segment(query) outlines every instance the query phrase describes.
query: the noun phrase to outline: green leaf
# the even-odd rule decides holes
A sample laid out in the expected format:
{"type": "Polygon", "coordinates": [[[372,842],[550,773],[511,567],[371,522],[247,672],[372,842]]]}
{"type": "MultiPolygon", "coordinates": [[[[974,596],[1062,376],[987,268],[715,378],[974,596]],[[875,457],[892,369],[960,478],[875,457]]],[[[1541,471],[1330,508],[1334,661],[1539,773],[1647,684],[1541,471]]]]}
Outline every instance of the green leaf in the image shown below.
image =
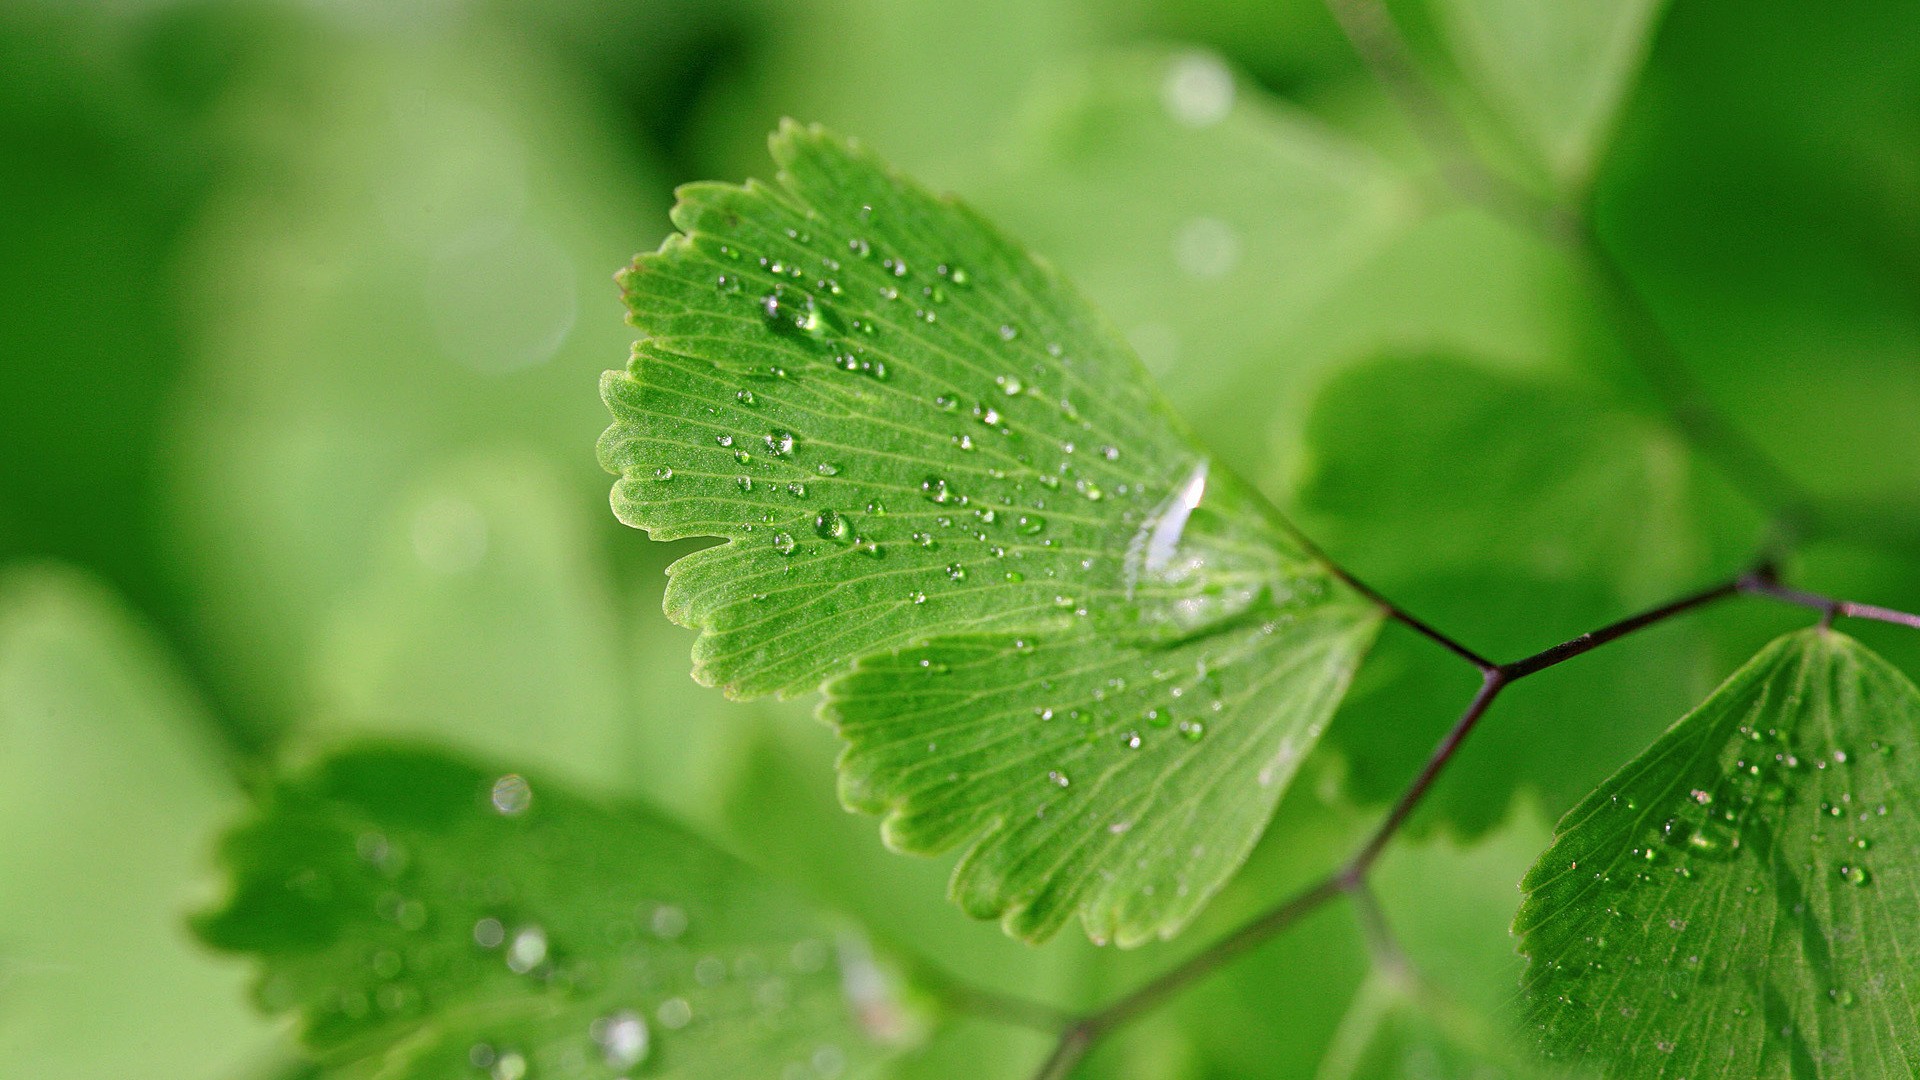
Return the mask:
{"type": "MultiPolygon", "coordinates": [[[[1735,572],[1752,553],[1757,520],[1663,423],[1624,411],[1573,381],[1509,375],[1446,357],[1381,359],[1341,374],[1323,389],[1308,427],[1308,457],[1297,508],[1304,527],[1338,560],[1393,599],[1496,661],[1518,658],[1735,572]]],[[[1753,644],[1727,656],[1701,620],[1688,620],[1619,643],[1508,692],[1437,789],[1427,811],[1473,833],[1501,821],[1516,790],[1537,790],[1552,815],[1565,810],[1659,733],[1659,717],[1680,713],[1753,644]]],[[[1457,658],[1408,633],[1387,633],[1332,728],[1331,740],[1350,757],[1350,792],[1369,801],[1395,798],[1477,685],[1477,675],[1457,658]]]]}
{"type": "Polygon", "coordinates": [[[887,815],[886,837],[903,850],[933,853],[974,841],[953,882],[957,900],[1022,937],[1045,938],[1079,910],[1092,937],[1132,943],[1176,931],[1244,858],[1301,756],[1314,742],[1379,621],[1375,610],[1336,584],[1262,500],[1210,459],[1180,427],[1124,344],[1059,276],[958,203],[928,195],[852,144],[790,123],[773,139],[777,184],[689,185],[673,215],[682,231],[621,275],[635,324],[645,333],[627,373],[608,373],[602,390],[616,421],[601,440],[617,515],[660,539],[716,535],[729,541],[676,562],[665,601],[669,616],[697,629],[695,677],[739,696],[808,691],[836,675],[826,710],[849,741],[842,788],[849,804],[887,815]]]}
{"type": "Polygon", "coordinates": [[[1587,0],[1546,4],[1531,0],[1439,0],[1437,14],[1454,55],[1471,82],[1532,149],[1556,179],[1571,188],[1585,184],[1602,150],[1614,119],[1645,58],[1662,4],[1661,0],[1587,0]]]}
{"type": "Polygon", "coordinates": [[[1710,1078],[1909,1076],[1920,1059],[1911,958],[1920,947],[1919,877],[1911,856],[1920,844],[1913,813],[1920,791],[1920,692],[1905,676],[1849,637],[1818,627],[1778,638],[1563,820],[1554,842],[1529,874],[1516,928],[1531,959],[1525,978],[1528,1012],[1550,1056],[1602,1063],[1610,1075],[1710,1078]]]}
{"type": "Polygon", "coordinates": [[[0,576],[0,822],[0,1030],[0,1056],[9,1074],[44,1080],[80,1080],[161,1073],[190,1080],[226,1078],[270,1051],[275,1035],[244,1003],[244,972],[197,946],[182,921],[206,873],[206,850],[213,828],[242,804],[241,794],[211,752],[212,727],[148,633],[101,586],[70,569],[14,568],[0,576]]]}
{"type": "Polygon", "coordinates": [[[817,912],[791,891],[646,811],[589,802],[560,788],[424,750],[363,746],[346,751],[272,788],[258,817],[230,834],[224,849],[235,880],[227,907],[202,919],[202,934],[218,947],[255,954],[264,966],[259,998],[271,1012],[298,1010],[303,1039],[331,1076],[411,1080],[489,1070],[494,1077],[564,1075],[611,1080],[641,1070],[658,1077],[773,1076],[796,1066],[826,1075],[871,1076],[891,1051],[918,1038],[922,1018],[898,997],[894,979],[852,924],[817,912]]]}

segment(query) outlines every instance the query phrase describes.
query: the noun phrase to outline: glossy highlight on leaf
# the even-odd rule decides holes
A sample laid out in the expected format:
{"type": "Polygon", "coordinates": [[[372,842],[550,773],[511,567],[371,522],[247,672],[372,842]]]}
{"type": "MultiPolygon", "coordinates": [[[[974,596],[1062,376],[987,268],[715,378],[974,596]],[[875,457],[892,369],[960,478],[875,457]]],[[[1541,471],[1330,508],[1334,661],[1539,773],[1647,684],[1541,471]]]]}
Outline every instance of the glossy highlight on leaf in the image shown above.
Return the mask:
{"type": "Polygon", "coordinates": [[[1920,1015],[1911,959],[1920,948],[1920,882],[1910,857],[1920,842],[1914,811],[1920,796],[1920,693],[1906,677],[1850,637],[1818,627],[1775,640],[1649,749],[1572,811],[1523,885],[1528,895],[1515,923],[1531,962],[1525,978],[1528,1017],[1550,1057],[1602,1065],[1609,1076],[1707,1079],[1911,1076],[1920,1061],[1920,1015]]]}
{"type": "Polygon", "coordinates": [[[1378,612],[1335,580],[1259,496],[1211,460],[1174,417],[1127,346],[1061,277],[955,201],[928,195],[852,143],[789,123],[771,141],[779,172],[774,185],[688,185],[673,216],[682,231],[620,275],[640,340],[629,368],[602,383],[615,422],[600,442],[618,516],[659,539],[712,535],[728,540],[674,564],[666,611],[696,629],[695,677],[737,696],[804,693],[835,677],[825,712],[849,740],[842,787],[850,806],[888,814],[887,837],[897,848],[930,854],[974,842],[953,883],[961,905],[1025,938],[1045,938],[1079,911],[1095,939],[1132,943],[1178,930],[1244,859],[1300,758],[1316,739],[1377,627],[1378,612]]]}
{"type": "Polygon", "coordinates": [[[254,954],[263,967],[257,997],[270,1012],[298,1011],[301,1036],[327,1076],[416,1080],[454,1076],[620,1078],[779,1075],[781,1067],[843,1077],[872,1077],[891,1054],[916,1040],[923,1024],[856,927],[814,909],[794,893],[646,811],[588,802],[555,785],[424,750],[366,745],[347,750],[270,789],[259,815],[230,834],[223,849],[234,876],[225,908],[200,920],[202,935],[217,947],[254,954]]]}

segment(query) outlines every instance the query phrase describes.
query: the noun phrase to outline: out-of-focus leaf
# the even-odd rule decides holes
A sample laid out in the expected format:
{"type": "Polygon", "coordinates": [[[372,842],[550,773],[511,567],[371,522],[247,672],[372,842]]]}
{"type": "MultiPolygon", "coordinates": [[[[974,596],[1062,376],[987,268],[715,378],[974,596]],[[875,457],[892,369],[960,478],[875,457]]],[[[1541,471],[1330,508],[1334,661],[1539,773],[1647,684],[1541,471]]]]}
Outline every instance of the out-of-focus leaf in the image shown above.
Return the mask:
{"type": "Polygon", "coordinates": [[[311,670],[318,703],[315,731],[367,730],[405,732],[609,786],[648,783],[646,774],[672,763],[636,760],[626,728],[630,716],[647,726],[680,726],[681,717],[648,710],[648,702],[623,700],[619,627],[604,566],[585,533],[589,509],[567,499],[562,479],[538,457],[479,455],[398,495],[398,521],[375,533],[385,539],[364,584],[343,601],[318,642],[311,670]]]}
{"type": "MultiPolygon", "coordinates": [[[[250,169],[231,173],[194,246],[186,275],[199,361],[174,416],[172,526],[207,636],[239,698],[284,726],[323,705],[311,658],[389,552],[410,546],[422,491],[475,454],[542,456],[555,503],[576,505],[591,522],[599,485],[587,445],[598,425],[591,396],[578,393],[625,343],[606,274],[652,234],[632,232],[658,202],[650,166],[619,147],[608,118],[560,74],[472,21],[453,40],[426,27],[408,35],[354,34],[320,27],[249,89],[232,125],[249,148],[250,169]]],[[[529,643],[520,670],[563,647],[553,638],[529,643]]]]}
{"type": "Polygon", "coordinates": [[[186,931],[185,908],[196,899],[214,829],[242,800],[205,743],[211,728],[155,643],[103,588],[73,570],[19,566],[0,574],[0,861],[0,1056],[10,1074],[42,1080],[79,1080],[163,1073],[189,1080],[222,1080],[272,1047],[272,1031],[245,1006],[242,971],[203,950],[186,931]]]}
{"type": "Polygon", "coordinates": [[[1304,318],[1415,218],[1420,204],[1411,181],[1370,152],[1307,114],[1250,88],[1212,52],[1188,50],[1120,54],[1060,73],[1035,95],[997,173],[983,188],[982,203],[1027,244],[1053,259],[1097,301],[1165,383],[1175,404],[1230,461],[1263,464],[1267,425],[1250,414],[1249,401],[1272,406],[1303,374],[1285,346],[1304,318]]]}
{"type": "MultiPolygon", "coordinates": [[[[1757,519],[1660,423],[1627,413],[1571,383],[1499,375],[1452,360],[1379,361],[1336,378],[1324,391],[1312,420],[1300,511],[1305,526],[1335,559],[1409,609],[1497,661],[1515,659],[1737,571],[1752,555],[1757,519]]],[[[1726,646],[1695,619],[1616,644],[1516,686],[1497,703],[1486,724],[1435,793],[1432,810],[1472,833],[1501,820],[1515,791],[1535,788],[1552,811],[1570,805],[1656,733],[1661,708],[1680,709],[1707,689],[1726,646]]],[[[1391,799],[1402,787],[1478,683],[1470,666],[1410,634],[1388,634],[1334,727],[1333,739],[1352,758],[1354,794],[1363,799],[1391,799]]]]}
{"type": "Polygon", "coordinates": [[[807,691],[835,674],[827,710],[851,745],[841,767],[847,803],[883,815],[890,844],[928,854],[969,845],[953,883],[958,903],[1026,938],[1046,938],[1078,911],[1093,938],[1131,943],[1176,931],[1240,864],[1371,639],[1378,614],[1332,579],[1261,500],[1194,447],[1126,349],[1064,281],[963,207],[931,196],[824,131],[789,125],[773,139],[777,185],[688,185],[674,216],[683,231],[622,275],[635,324],[646,334],[629,368],[602,383],[615,422],[601,442],[620,518],[663,539],[715,534],[730,541],[675,563],[667,612],[703,632],[694,647],[696,676],[740,696],[807,691]]]}
{"type": "Polygon", "coordinates": [[[1746,5],[1676,4],[1661,26],[1659,42],[1596,198],[1610,242],[1648,296],[1695,376],[1740,429],[1823,501],[1845,500],[1880,513],[1911,541],[1920,515],[1920,441],[1907,436],[1920,405],[1920,174],[1919,97],[1908,73],[1920,65],[1920,7],[1900,3],[1833,7],[1777,0],[1746,5]]]}
{"type": "Polygon", "coordinates": [[[1035,80],[1055,64],[1112,38],[1126,21],[1106,0],[977,0],[965,6],[898,0],[821,0],[802,6],[775,0],[741,0],[754,36],[749,46],[755,61],[721,72],[698,117],[705,175],[750,175],[760,163],[765,132],[783,117],[802,116],[859,136],[919,177],[936,184],[955,185],[980,173],[1035,80]]]}
{"type": "Polygon", "coordinates": [[[497,1076],[661,1077],[776,1076],[797,1067],[818,1075],[872,1077],[895,1050],[918,1039],[924,1019],[900,995],[897,980],[851,923],[822,914],[777,883],[641,809],[604,807],[552,786],[423,750],[365,747],[344,752],[274,787],[259,816],[231,834],[224,848],[235,879],[226,907],[202,919],[202,933],[221,948],[255,954],[264,968],[258,995],[269,1010],[298,1012],[303,1039],[333,1077],[427,1078],[481,1072],[497,1076]]]}
{"type": "Polygon", "coordinates": [[[1663,0],[1587,0],[1541,3],[1530,0],[1437,0],[1437,14],[1459,64],[1496,112],[1504,116],[1558,182],[1574,190],[1585,184],[1603,150],[1614,119],[1645,58],[1663,0]]]}
{"type": "Polygon", "coordinates": [[[1913,853],[1920,841],[1911,813],[1920,793],[1915,762],[1920,755],[1920,690],[1904,675],[1846,635],[1816,627],[1779,638],[1562,820],[1555,840],[1526,878],[1527,899],[1514,925],[1531,960],[1525,978],[1528,1013],[1546,1052],[1557,1059],[1598,1062],[1611,1075],[1731,1078],[1911,1076],[1920,1054],[1911,962],[1920,932],[1913,853]]]}

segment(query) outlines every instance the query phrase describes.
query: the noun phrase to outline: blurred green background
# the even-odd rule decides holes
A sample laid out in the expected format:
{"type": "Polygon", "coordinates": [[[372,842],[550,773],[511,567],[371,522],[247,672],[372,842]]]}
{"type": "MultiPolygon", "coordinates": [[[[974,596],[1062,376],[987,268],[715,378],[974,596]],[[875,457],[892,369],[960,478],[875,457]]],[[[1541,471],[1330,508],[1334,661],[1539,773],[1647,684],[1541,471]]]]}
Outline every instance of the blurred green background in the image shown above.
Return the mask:
{"type": "MultiPolygon", "coordinates": [[[[192,945],[178,917],[205,899],[212,838],[266,773],[350,733],[415,734],[649,801],[971,979],[1070,1004],[1105,999],[1336,861],[1450,721],[1473,677],[1390,633],[1247,873],[1180,942],[1121,955],[1069,939],[1029,951],[944,902],[944,865],[894,857],[833,801],[833,738],[802,702],[733,704],[687,678],[690,637],[659,614],[663,567],[689,547],[653,543],[613,522],[592,445],[606,419],[593,387],[629,346],[611,273],[664,236],[675,183],[765,172],[764,135],[782,115],[825,122],[978,206],[1089,289],[1213,447],[1354,568],[1458,636],[1502,658],[1535,649],[1741,564],[1762,516],[1680,440],[1565,252],[1446,195],[1435,167],[1314,0],[110,0],[0,0],[0,822],[0,1060],[36,1062],[35,1077],[276,1075],[296,1056],[244,1003],[245,971],[192,945]]],[[[1804,584],[1889,605],[1920,606],[1920,6],[1866,1],[1678,0],[1664,14],[1593,186],[1594,218],[1715,403],[1819,500],[1834,525],[1794,560],[1804,584]]],[[[1413,954],[1464,1001],[1498,1012],[1516,992],[1505,924],[1553,819],[1795,615],[1739,608],[1672,627],[1517,690],[1476,738],[1381,884],[1413,954]]],[[[1089,1065],[1089,1076],[1320,1076],[1366,968],[1349,913],[1332,909],[1128,1033],[1089,1065]]],[[[1042,1051],[1037,1038],[962,1022],[903,1067],[904,1075],[1019,1077],[1042,1051]]],[[[1498,160],[1525,162],[1471,91],[1431,9],[1394,4],[1418,51],[1498,160]]],[[[1913,673],[1914,641],[1861,632],[1913,673]]]]}

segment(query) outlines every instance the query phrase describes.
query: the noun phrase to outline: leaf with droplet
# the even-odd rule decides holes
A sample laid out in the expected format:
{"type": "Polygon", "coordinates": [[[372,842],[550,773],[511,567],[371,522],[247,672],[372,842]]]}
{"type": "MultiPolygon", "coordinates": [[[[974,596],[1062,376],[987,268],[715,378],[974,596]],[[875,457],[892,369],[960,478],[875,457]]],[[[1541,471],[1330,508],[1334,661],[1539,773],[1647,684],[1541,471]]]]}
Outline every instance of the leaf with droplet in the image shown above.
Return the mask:
{"type": "Polygon", "coordinates": [[[1068,283],[957,202],[929,195],[853,144],[790,123],[773,138],[776,184],[689,185],[673,215],[682,232],[621,274],[634,323],[645,333],[627,373],[609,373],[602,387],[615,421],[600,443],[619,517],[661,539],[714,535],[728,540],[673,565],[667,613],[699,631],[694,675],[737,696],[806,693],[834,677],[825,712],[851,742],[841,775],[848,804],[886,815],[885,835],[901,850],[930,853],[969,845],[953,882],[961,905],[1025,938],[1045,938],[1078,912],[1095,938],[1130,943],[1177,931],[1242,861],[1348,681],[1379,621],[1375,609],[1338,584],[1258,495],[1211,461],[1170,412],[1130,351],[1068,283]]]}
{"type": "Polygon", "coordinates": [[[1715,1079],[1912,1076],[1920,1053],[1911,957],[1920,951],[1920,873],[1911,856],[1919,847],[1920,692],[1904,675],[1848,636],[1816,627],[1775,640],[1649,748],[1570,812],[1523,885],[1528,894],[1515,923],[1530,961],[1524,980],[1528,1016],[1550,1057],[1593,1061],[1614,1076],[1715,1079]]]}
{"type": "Polygon", "coordinates": [[[0,575],[0,822],[0,1017],[0,1054],[7,1074],[41,1080],[82,1080],[163,1072],[182,1077],[230,1076],[274,1047],[275,1034],[245,1006],[241,967],[198,946],[182,921],[208,870],[208,833],[243,804],[242,792],[221,767],[210,741],[214,729],[153,639],[103,587],[76,571],[52,567],[20,567],[0,575]]]}
{"type": "Polygon", "coordinates": [[[223,847],[234,881],[226,907],[201,919],[202,936],[219,948],[255,954],[263,969],[257,996],[270,1012],[298,1011],[302,1038],[328,1075],[405,1080],[474,1075],[513,1080],[558,1075],[605,1080],[636,1074],[680,1078],[779,1074],[796,1067],[818,1075],[866,1077],[922,1031],[922,1016],[897,994],[897,981],[853,925],[815,910],[792,891],[643,809],[594,803],[562,788],[422,749],[365,746],[348,749],[272,787],[258,816],[233,831],[223,847]]]}
{"type": "Polygon", "coordinates": [[[1574,3],[1539,3],[1534,0],[1440,0],[1437,13],[1449,45],[1469,80],[1482,92],[1491,108],[1508,122],[1558,181],[1574,188],[1585,183],[1600,155],[1616,114],[1646,56],[1663,0],[1584,0],[1574,3]]]}

